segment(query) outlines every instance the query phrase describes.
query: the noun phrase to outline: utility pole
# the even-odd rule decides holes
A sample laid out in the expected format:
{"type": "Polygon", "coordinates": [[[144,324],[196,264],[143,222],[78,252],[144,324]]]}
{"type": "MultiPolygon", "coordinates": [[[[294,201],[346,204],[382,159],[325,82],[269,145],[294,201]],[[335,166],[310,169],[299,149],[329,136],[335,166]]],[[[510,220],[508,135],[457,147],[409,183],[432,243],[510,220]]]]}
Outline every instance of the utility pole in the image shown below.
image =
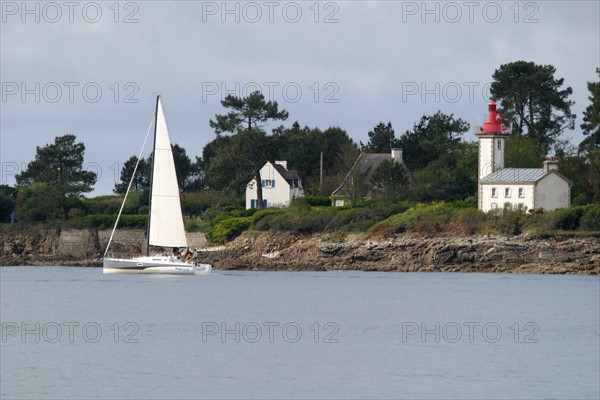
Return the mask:
{"type": "Polygon", "coordinates": [[[320,181],[319,192],[321,196],[322,194],[323,174],[323,152],[320,152],[320,181]]]}

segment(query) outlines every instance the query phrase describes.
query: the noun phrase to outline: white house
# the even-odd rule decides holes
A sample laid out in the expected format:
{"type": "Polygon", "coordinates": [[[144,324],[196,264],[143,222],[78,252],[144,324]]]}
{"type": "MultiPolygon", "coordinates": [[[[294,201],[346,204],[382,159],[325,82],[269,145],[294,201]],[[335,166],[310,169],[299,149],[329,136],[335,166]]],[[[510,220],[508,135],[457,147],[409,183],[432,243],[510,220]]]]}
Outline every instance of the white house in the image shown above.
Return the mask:
{"type": "Polygon", "coordinates": [[[555,159],[547,159],[543,164],[543,168],[504,168],[504,155],[505,143],[509,133],[505,132],[497,115],[495,101],[490,101],[488,119],[476,134],[479,140],[478,179],[478,208],[485,212],[495,209],[509,206],[513,208],[521,207],[526,210],[540,209],[551,210],[570,206],[570,192],[571,182],[558,172],[558,164],[555,159]]]}
{"type": "MultiPolygon", "coordinates": [[[[264,207],[281,207],[289,205],[294,198],[304,196],[301,180],[296,171],[292,170],[287,170],[287,161],[275,161],[274,163],[268,162],[260,169],[263,200],[264,207]]],[[[256,179],[252,179],[247,185],[246,194],[246,209],[257,208],[257,199],[256,179]]]]}

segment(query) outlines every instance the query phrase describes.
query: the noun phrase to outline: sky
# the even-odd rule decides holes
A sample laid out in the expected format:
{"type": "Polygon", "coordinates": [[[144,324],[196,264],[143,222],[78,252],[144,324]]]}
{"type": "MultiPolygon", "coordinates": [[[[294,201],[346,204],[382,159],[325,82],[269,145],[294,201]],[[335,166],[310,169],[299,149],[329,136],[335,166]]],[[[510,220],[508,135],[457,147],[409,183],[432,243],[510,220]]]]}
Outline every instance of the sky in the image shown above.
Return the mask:
{"type": "MultiPolygon", "coordinates": [[[[85,168],[99,174],[92,196],[110,194],[124,162],[139,152],[154,113],[156,95],[161,94],[172,141],[185,148],[192,161],[215,136],[208,123],[216,114],[226,112],[219,102],[228,94],[243,96],[257,89],[290,113],[283,125],[299,124],[324,129],[334,125],[345,129],[356,142],[368,142],[367,132],[380,122],[391,122],[398,137],[423,116],[441,111],[471,123],[471,127],[482,123],[486,112],[492,73],[503,64],[523,60],[556,67],[555,78],[564,78],[564,86],[572,86],[576,129],[563,135],[577,145],[582,139],[582,111],[589,105],[587,83],[598,79],[595,69],[600,66],[600,1],[461,1],[457,2],[389,1],[113,1],[1,1],[0,50],[0,163],[2,167],[0,184],[15,185],[14,176],[35,158],[36,147],[52,143],[57,135],[73,134],[86,145],[85,168]]],[[[465,140],[475,140],[472,131],[464,135],[465,140]]]]}

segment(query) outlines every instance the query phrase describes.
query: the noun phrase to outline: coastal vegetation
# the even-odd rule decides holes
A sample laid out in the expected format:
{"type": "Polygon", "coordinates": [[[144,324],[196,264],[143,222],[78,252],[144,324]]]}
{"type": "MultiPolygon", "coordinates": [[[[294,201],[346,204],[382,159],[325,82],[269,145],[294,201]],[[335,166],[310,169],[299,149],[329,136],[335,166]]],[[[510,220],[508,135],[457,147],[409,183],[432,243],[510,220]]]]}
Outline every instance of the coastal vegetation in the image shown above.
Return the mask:
{"type": "Polygon", "coordinates": [[[365,233],[374,237],[389,237],[400,234],[429,237],[436,236],[466,236],[480,234],[512,236],[524,233],[539,236],[557,234],[564,235],[579,234],[600,235],[600,205],[594,204],[546,212],[529,213],[522,210],[506,209],[491,213],[485,213],[478,210],[473,197],[464,201],[450,202],[413,203],[405,201],[398,202],[380,201],[366,202],[357,207],[350,208],[340,207],[311,206],[303,199],[294,202],[292,206],[284,209],[259,211],[253,210],[237,210],[219,213],[211,222],[207,230],[207,238],[214,243],[224,243],[236,237],[244,231],[278,231],[296,234],[332,233],[342,234],[365,233]]]}
{"type": "MultiPolygon", "coordinates": [[[[341,127],[303,127],[297,120],[289,127],[280,126],[267,133],[261,124],[288,119],[287,111],[279,109],[276,102],[267,102],[258,91],[245,98],[229,96],[221,103],[228,112],[209,122],[216,135],[192,160],[185,149],[175,144],[173,149],[187,231],[203,231],[212,243],[228,242],[246,231],[269,231],[299,234],[328,233],[361,233],[384,237],[397,234],[440,235],[500,234],[508,236],[526,233],[530,235],[575,234],[600,232],[600,82],[588,82],[590,104],[585,110],[581,127],[586,137],[578,147],[562,136],[563,131],[574,128],[576,116],[571,113],[571,87],[563,87],[563,78],[556,78],[553,66],[517,61],[502,66],[494,72],[491,93],[500,102],[505,122],[513,128],[506,146],[506,167],[537,168],[549,153],[558,159],[560,172],[571,181],[572,208],[548,212],[505,209],[485,214],[477,210],[477,144],[463,138],[471,127],[463,119],[441,112],[418,117],[412,128],[397,136],[391,123],[379,122],[366,135],[369,141],[356,143],[341,127]],[[248,181],[257,177],[257,172],[266,160],[284,160],[300,174],[307,197],[296,199],[289,207],[282,209],[245,210],[243,195],[248,181]],[[329,196],[340,184],[360,152],[389,152],[392,147],[402,147],[405,162],[415,183],[409,190],[403,168],[397,169],[393,163],[383,163],[371,178],[374,189],[369,201],[357,196],[351,207],[332,207],[329,196]]],[[[138,159],[135,155],[125,161],[113,195],[88,198],[83,195],[91,191],[96,180],[95,173],[83,170],[85,147],[71,134],[56,137],[55,142],[36,149],[36,157],[16,179],[16,187],[0,185],[0,220],[3,229],[12,229],[6,224],[13,220],[18,227],[39,225],[69,228],[108,228],[113,225],[138,159]]],[[[119,224],[124,227],[146,228],[150,168],[152,155],[141,160],[119,224]]]]}

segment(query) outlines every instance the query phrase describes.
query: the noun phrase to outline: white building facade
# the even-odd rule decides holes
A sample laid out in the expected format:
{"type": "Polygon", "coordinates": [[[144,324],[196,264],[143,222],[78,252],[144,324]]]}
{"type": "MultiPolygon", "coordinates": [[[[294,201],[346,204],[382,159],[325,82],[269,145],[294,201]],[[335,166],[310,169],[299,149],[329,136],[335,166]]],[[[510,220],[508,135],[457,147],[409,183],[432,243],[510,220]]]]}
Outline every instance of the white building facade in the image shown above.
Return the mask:
{"type": "Polygon", "coordinates": [[[495,103],[491,101],[489,107],[489,115],[488,120],[476,135],[479,140],[478,175],[478,208],[485,212],[496,209],[502,209],[508,207],[515,209],[533,210],[537,209],[550,210],[570,207],[570,182],[558,172],[558,163],[553,159],[544,160],[543,168],[504,168],[504,150],[508,135],[502,128],[500,120],[497,116],[495,103]]]}
{"type": "MultiPolygon", "coordinates": [[[[300,178],[295,171],[287,170],[287,161],[275,161],[274,163],[268,162],[261,168],[261,181],[263,201],[264,207],[286,207],[294,198],[305,196],[300,178]]],[[[252,179],[247,185],[246,194],[246,209],[258,208],[257,196],[256,179],[252,179]]]]}

